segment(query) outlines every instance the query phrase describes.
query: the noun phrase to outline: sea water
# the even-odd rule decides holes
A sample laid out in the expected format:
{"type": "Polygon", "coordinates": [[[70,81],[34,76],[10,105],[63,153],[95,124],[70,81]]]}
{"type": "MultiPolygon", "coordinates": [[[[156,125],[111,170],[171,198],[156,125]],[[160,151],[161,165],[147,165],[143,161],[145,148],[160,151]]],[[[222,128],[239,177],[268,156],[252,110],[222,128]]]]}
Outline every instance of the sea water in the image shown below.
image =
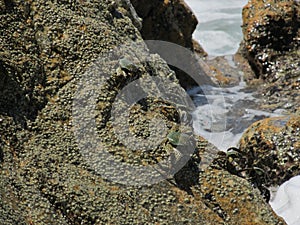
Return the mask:
{"type": "Polygon", "coordinates": [[[271,112],[266,112],[259,109],[259,101],[252,95],[255,93],[247,91],[245,82],[241,79],[239,85],[225,88],[213,86],[205,85],[198,87],[196,87],[188,91],[194,102],[196,109],[193,113],[193,125],[195,132],[205,138],[221,150],[224,151],[231,147],[236,147],[245,129],[255,122],[263,118],[281,116],[277,111],[271,112]]]}
{"type": "MultiPolygon", "coordinates": [[[[195,132],[202,136],[215,145],[221,150],[226,151],[229,147],[236,146],[244,130],[252,123],[260,119],[267,117],[278,116],[285,111],[279,109],[271,113],[259,110],[258,101],[254,96],[253,92],[246,91],[244,82],[241,75],[241,80],[238,86],[226,88],[207,86],[197,87],[188,91],[197,107],[193,114],[195,132]]],[[[242,8],[247,2],[247,0],[185,0],[192,10],[197,16],[199,23],[193,35],[196,40],[198,40],[206,52],[211,56],[221,56],[234,54],[237,50],[242,39],[242,33],[241,29],[242,19],[242,8]]],[[[271,188],[272,197],[270,203],[275,212],[280,216],[284,218],[288,225],[300,225],[300,197],[299,193],[300,187],[300,176],[296,176],[278,187],[271,188]]]]}
{"type": "Polygon", "coordinates": [[[242,7],[247,4],[247,0],[186,0],[186,2],[190,7],[196,15],[199,23],[194,34],[194,38],[199,41],[209,55],[213,56],[234,54],[238,48],[239,44],[242,39],[242,33],[241,29],[242,19],[242,7]]]}

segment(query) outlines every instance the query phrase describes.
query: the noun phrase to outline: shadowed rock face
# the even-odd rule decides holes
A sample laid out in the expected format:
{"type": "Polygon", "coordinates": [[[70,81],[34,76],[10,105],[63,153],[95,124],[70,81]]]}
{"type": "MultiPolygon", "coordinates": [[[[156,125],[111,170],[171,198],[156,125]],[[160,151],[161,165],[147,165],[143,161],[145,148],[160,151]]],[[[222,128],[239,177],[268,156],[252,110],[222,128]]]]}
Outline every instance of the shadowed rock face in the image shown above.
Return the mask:
{"type": "MultiPolygon", "coordinates": [[[[138,14],[142,19],[142,25],[141,34],[144,40],[159,40],[171,42],[192,50],[196,54],[200,57],[207,56],[207,53],[205,52],[197,41],[192,39],[192,35],[198,23],[197,19],[186,3],[182,0],[169,0],[165,1],[157,0],[152,1],[146,0],[133,0],[132,3],[138,14]]],[[[187,59],[183,56],[177,53],[173,54],[180,60],[184,60],[190,64],[189,66],[193,72],[197,76],[201,77],[202,82],[200,84],[205,84],[214,85],[213,83],[205,73],[199,64],[199,60],[192,56],[187,59]]],[[[189,75],[175,67],[171,68],[176,72],[176,76],[179,80],[180,84],[186,89],[196,86],[199,86],[199,82],[192,79],[189,75]]],[[[153,53],[158,51],[150,46],[148,46],[153,53]]],[[[166,60],[164,56],[161,57],[166,60]]]]}
{"type": "Polygon", "coordinates": [[[153,1],[145,0],[140,1],[134,0],[132,2],[138,14],[143,20],[143,26],[141,32],[144,39],[149,40],[160,40],[169,41],[191,49],[193,48],[192,38],[192,34],[195,29],[198,22],[195,16],[183,0],[171,0],[161,1],[157,0],[153,1]]]}
{"type": "Polygon", "coordinates": [[[257,75],[271,81],[277,80],[279,75],[278,70],[285,66],[283,61],[290,60],[290,64],[292,59],[297,61],[286,70],[299,70],[299,61],[295,59],[299,58],[300,30],[299,32],[300,13],[299,15],[300,6],[298,1],[289,0],[283,1],[276,1],[272,0],[264,1],[260,1],[250,0],[243,10],[243,29],[244,37],[243,50],[246,57],[250,62],[257,75]]]}
{"type": "MultiPolygon", "coordinates": [[[[275,214],[248,182],[223,170],[209,168],[204,171],[199,167],[200,157],[203,163],[207,157],[201,157],[209,151],[213,157],[218,150],[203,139],[192,134],[189,121],[183,124],[184,131],[196,143],[195,151],[183,168],[167,181],[141,187],[120,185],[109,181],[94,170],[96,165],[90,164],[85,156],[79,148],[80,141],[74,132],[76,128],[74,115],[93,113],[73,110],[74,95],[87,97],[86,93],[77,92],[77,86],[87,70],[91,71],[91,63],[113,50],[110,60],[97,69],[108,78],[103,85],[98,87],[99,93],[94,116],[96,123],[94,129],[109,151],[120,163],[147,165],[151,165],[167,156],[174,146],[166,138],[147,152],[134,151],[118,139],[113,129],[111,112],[117,95],[126,85],[140,78],[156,77],[170,80],[169,91],[178,95],[185,93],[182,88],[172,89],[179,84],[174,74],[159,56],[149,54],[138,31],[129,18],[125,16],[125,9],[110,1],[19,1],[0,1],[1,10],[0,19],[0,88],[0,223],[4,225],[19,224],[206,224],[285,224],[275,214]],[[147,55],[153,61],[146,63],[137,62],[119,65],[121,59],[113,57],[115,47],[134,40],[141,43],[135,46],[135,53],[147,55]]],[[[148,124],[149,120],[161,116],[166,124],[169,132],[174,131],[178,132],[180,114],[174,105],[153,96],[147,96],[130,109],[129,121],[132,133],[141,139],[146,140],[152,128],[148,124]]],[[[121,57],[133,58],[132,49],[128,48],[121,57]]],[[[90,84],[94,89],[93,82],[92,75],[90,84]]],[[[158,90],[149,88],[146,92],[158,90]]],[[[128,178],[124,173],[124,180],[128,178]]]]}

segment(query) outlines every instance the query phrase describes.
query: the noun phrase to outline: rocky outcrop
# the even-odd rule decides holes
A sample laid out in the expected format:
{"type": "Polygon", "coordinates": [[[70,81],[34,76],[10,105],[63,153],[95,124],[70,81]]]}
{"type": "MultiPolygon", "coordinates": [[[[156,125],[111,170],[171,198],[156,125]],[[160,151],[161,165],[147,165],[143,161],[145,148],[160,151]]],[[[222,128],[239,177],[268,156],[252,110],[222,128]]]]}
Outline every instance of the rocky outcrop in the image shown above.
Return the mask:
{"type": "Polygon", "coordinates": [[[299,61],[296,59],[299,58],[300,30],[299,31],[300,13],[300,6],[298,1],[291,0],[279,1],[269,0],[264,2],[260,1],[250,0],[243,10],[243,31],[244,37],[243,48],[243,52],[258,76],[262,77],[271,81],[279,79],[283,76],[293,77],[299,68],[299,61]],[[284,67],[289,67],[284,70],[289,74],[285,74],[283,70],[284,67]]]}
{"type": "MultiPolygon", "coordinates": [[[[198,23],[197,19],[186,3],[182,0],[168,0],[164,1],[156,0],[152,1],[146,0],[131,0],[132,3],[138,14],[142,19],[142,26],[141,33],[144,40],[160,40],[174,43],[189,49],[194,52],[196,56],[202,57],[207,55],[207,54],[196,40],[193,40],[192,35],[198,23]]],[[[213,83],[205,73],[199,64],[197,59],[193,56],[188,59],[183,59],[184,56],[177,52],[171,54],[176,54],[176,58],[189,62],[194,74],[197,76],[201,77],[200,84],[208,84],[213,85],[213,83]]],[[[192,78],[193,77],[175,67],[172,67],[181,85],[186,89],[196,86],[199,86],[199,81],[192,78]]],[[[148,46],[153,52],[157,51],[148,46]]]]}
{"type": "Polygon", "coordinates": [[[193,49],[192,34],[195,29],[198,22],[195,16],[183,0],[170,0],[162,1],[156,0],[152,1],[146,0],[131,0],[132,3],[138,14],[143,20],[142,25],[141,33],[144,39],[149,40],[160,40],[172,42],[188,48],[193,49]]]}
{"type": "Polygon", "coordinates": [[[112,1],[19,1],[1,1],[0,27],[0,59],[1,65],[0,120],[0,221],[2,225],[20,224],[189,224],[284,224],[247,180],[239,178],[222,169],[209,168],[203,171],[201,165],[208,159],[205,154],[215,157],[217,149],[192,133],[189,104],[177,104],[175,100],[180,96],[180,101],[187,101],[184,90],[180,87],[174,73],[160,57],[149,53],[137,28],[126,14],[127,9],[112,1]],[[166,163],[148,173],[129,173],[121,166],[137,168],[155,165],[166,158],[166,163]],[[171,132],[184,136],[185,141],[170,139],[171,132]],[[181,165],[178,171],[173,172],[173,163],[181,165]],[[122,121],[124,109],[130,111],[122,121]],[[115,166],[111,167],[111,155],[115,160],[115,166]],[[167,100],[163,98],[165,92],[170,94],[167,100]],[[142,180],[145,185],[133,185],[142,180]],[[249,221],[248,214],[257,219],[249,221]],[[159,178],[165,178],[158,182],[150,182],[159,178]],[[152,80],[162,81],[153,85],[152,80]]]}
{"type": "Polygon", "coordinates": [[[248,82],[258,78],[264,80],[265,86],[262,91],[270,105],[276,105],[277,108],[286,108],[293,113],[300,105],[299,95],[295,94],[300,88],[300,84],[299,80],[300,74],[300,53],[299,49],[300,43],[300,31],[299,27],[300,21],[300,6],[299,1],[290,0],[278,1],[272,0],[262,1],[250,0],[243,10],[243,29],[244,39],[241,45],[240,52],[248,61],[255,73],[254,77],[247,76],[248,82]],[[290,102],[294,106],[285,107],[283,102],[290,102]]]}
{"type": "Polygon", "coordinates": [[[244,170],[246,174],[250,176],[252,180],[258,183],[258,185],[267,187],[280,185],[292,177],[300,174],[299,154],[300,152],[300,116],[296,114],[290,116],[270,118],[259,121],[250,126],[244,134],[240,141],[240,156],[237,160],[241,170],[244,170]]]}
{"type": "Polygon", "coordinates": [[[285,223],[281,220],[274,219],[273,214],[270,210],[270,206],[266,206],[265,208],[258,208],[255,206],[264,204],[265,201],[259,197],[260,195],[258,190],[249,191],[251,186],[248,181],[237,176],[234,176],[228,172],[222,171],[215,169],[209,168],[200,179],[200,186],[196,189],[201,191],[201,195],[205,203],[209,206],[213,208],[215,212],[229,224],[246,224],[250,225],[257,224],[280,224],[285,223]]]}

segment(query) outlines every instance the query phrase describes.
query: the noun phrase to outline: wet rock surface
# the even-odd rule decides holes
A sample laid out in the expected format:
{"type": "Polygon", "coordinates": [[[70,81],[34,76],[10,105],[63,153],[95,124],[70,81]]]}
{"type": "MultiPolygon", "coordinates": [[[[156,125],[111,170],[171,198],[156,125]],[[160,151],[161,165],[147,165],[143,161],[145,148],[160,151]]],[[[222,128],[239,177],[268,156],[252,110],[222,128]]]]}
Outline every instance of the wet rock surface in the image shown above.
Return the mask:
{"type": "MultiPolygon", "coordinates": [[[[156,130],[146,122],[161,116],[167,127],[167,132],[182,132],[187,138],[182,147],[175,146],[183,143],[170,141],[167,136],[156,146],[145,153],[143,143],[139,147],[142,151],[134,151],[123,143],[125,139],[131,143],[131,139],[118,138],[113,128],[112,107],[118,93],[124,86],[142,77],[147,84],[147,78],[168,79],[170,83],[168,91],[182,96],[185,90],[178,88],[178,82],[174,73],[159,56],[149,54],[136,27],[126,15],[127,8],[111,1],[46,1],[15,2],[1,1],[0,66],[1,71],[0,114],[0,221],[2,225],[19,224],[240,224],[284,224],[283,220],[276,216],[257,191],[247,181],[218,168],[207,167],[219,150],[202,138],[193,135],[188,116],[189,110],[150,95],[131,107],[128,119],[133,136],[144,140],[156,130]],[[101,88],[97,86],[99,93],[95,109],[95,124],[93,128],[108,150],[119,162],[131,165],[152,165],[171,155],[179,154],[179,158],[174,158],[175,162],[184,158],[186,149],[191,145],[195,148],[181,169],[163,181],[155,184],[138,187],[122,185],[110,181],[101,176],[101,168],[93,158],[87,158],[80,148],[80,139],[74,132],[81,124],[74,124],[74,116],[93,114],[84,108],[80,111],[74,110],[73,101],[75,97],[88,101],[88,92],[80,92],[78,85],[87,71],[102,73],[108,78],[101,88]],[[129,46],[120,59],[113,57],[100,67],[90,64],[116,47],[133,40],[139,41],[139,45],[134,46],[136,53],[150,58],[150,62],[142,63],[136,59],[129,46]],[[204,171],[203,164],[208,168],[204,171]]],[[[82,87],[91,89],[91,94],[97,84],[91,75],[90,84],[82,87]]],[[[96,152],[91,151],[87,154],[100,154],[101,150],[95,148],[96,152]]],[[[157,89],[150,89],[146,93],[156,93],[157,89]]],[[[122,172],[116,167],[112,174],[122,172]]],[[[90,132],[81,134],[85,137],[89,138],[90,132]]],[[[119,104],[125,104],[121,97],[119,104]]],[[[129,178],[123,174],[125,180],[129,178]]]]}
{"type": "Polygon", "coordinates": [[[243,29],[244,39],[241,44],[239,51],[235,56],[236,60],[245,73],[245,78],[250,87],[253,86],[257,88],[257,93],[254,97],[262,99],[261,104],[261,109],[265,111],[276,112],[283,112],[286,116],[261,120],[253,124],[247,130],[240,141],[240,147],[234,153],[234,159],[237,163],[237,170],[242,172],[254,185],[258,187],[267,199],[269,198],[268,194],[267,187],[279,185],[294,176],[299,175],[299,165],[298,161],[299,149],[299,115],[300,95],[300,82],[299,40],[300,35],[299,26],[299,12],[300,8],[299,1],[258,1],[250,0],[243,10],[243,29]]]}
{"type": "Polygon", "coordinates": [[[299,94],[300,58],[299,46],[300,42],[300,31],[299,27],[300,19],[300,6],[299,1],[288,0],[284,1],[275,1],[271,0],[265,1],[260,1],[250,0],[243,10],[243,29],[244,39],[241,45],[240,52],[247,60],[255,73],[255,76],[248,76],[249,83],[255,83],[257,78],[262,79],[264,84],[260,94],[265,96],[266,105],[269,105],[270,108],[283,108],[294,113],[299,106],[300,102],[299,94]]]}
{"type": "MultiPolygon", "coordinates": [[[[291,0],[283,1],[275,1],[271,0],[267,1],[260,1],[250,0],[243,10],[243,18],[244,50],[247,58],[250,62],[257,75],[262,77],[267,78],[271,81],[280,78],[271,74],[284,65],[281,61],[283,56],[296,58],[299,45],[299,2],[291,0]]],[[[294,61],[295,65],[288,65],[290,66],[289,70],[298,64],[294,61]]]]}
{"type": "Polygon", "coordinates": [[[241,157],[237,160],[241,170],[243,170],[251,178],[253,182],[257,182],[257,185],[267,187],[280,185],[289,179],[299,174],[300,170],[299,163],[300,139],[300,119],[299,114],[293,114],[293,115],[282,117],[277,117],[265,119],[257,122],[250,126],[244,134],[240,141],[240,145],[241,157]]]}

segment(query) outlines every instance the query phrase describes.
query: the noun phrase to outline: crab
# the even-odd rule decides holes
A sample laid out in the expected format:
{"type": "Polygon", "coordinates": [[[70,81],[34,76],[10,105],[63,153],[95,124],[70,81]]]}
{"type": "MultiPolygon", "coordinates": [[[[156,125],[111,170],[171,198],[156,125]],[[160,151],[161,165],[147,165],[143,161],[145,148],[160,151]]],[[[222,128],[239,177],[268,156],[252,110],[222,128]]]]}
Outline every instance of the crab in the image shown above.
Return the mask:
{"type": "Polygon", "coordinates": [[[127,58],[121,58],[118,63],[119,63],[120,68],[126,72],[136,72],[138,69],[137,65],[132,61],[127,58]]]}

